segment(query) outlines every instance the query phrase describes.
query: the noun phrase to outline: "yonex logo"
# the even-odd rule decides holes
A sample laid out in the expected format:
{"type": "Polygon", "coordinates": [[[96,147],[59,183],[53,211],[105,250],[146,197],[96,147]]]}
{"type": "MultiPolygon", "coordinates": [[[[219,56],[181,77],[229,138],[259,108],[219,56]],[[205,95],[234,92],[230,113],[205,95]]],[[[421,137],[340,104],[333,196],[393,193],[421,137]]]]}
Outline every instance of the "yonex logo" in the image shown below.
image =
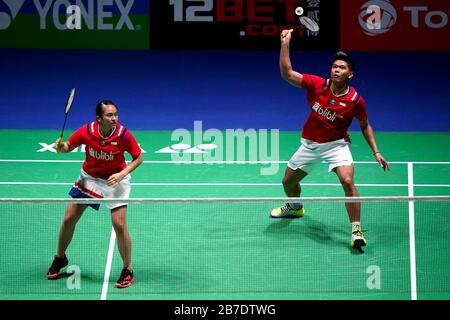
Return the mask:
{"type": "MultiPolygon", "coordinates": [[[[142,26],[133,24],[130,18],[130,12],[134,4],[135,0],[90,0],[86,1],[78,0],[75,1],[76,5],[72,5],[68,0],[47,0],[43,3],[42,0],[32,0],[40,19],[40,29],[43,30],[47,29],[48,17],[52,16],[54,27],[59,30],[76,29],[82,29],[82,21],[88,30],[121,30],[126,27],[130,30],[140,30],[142,26]],[[120,13],[120,18],[115,25],[110,21],[113,15],[110,6],[115,6],[120,13]],[[61,15],[62,12],[66,13],[66,16],[61,15]]],[[[0,0],[0,30],[5,30],[9,28],[19,12],[23,5],[25,0],[0,0]],[[5,2],[6,6],[1,5],[5,2]]]]}
{"type": "Polygon", "coordinates": [[[8,7],[9,11],[10,12],[0,12],[0,30],[4,30],[9,28],[12,22],[17,15],[21,8],[25,0],[4,0],[0,1],[0,9],[3,9],[2,1],[8,7]]]}
{"type": "MultiPolygon", "coordinates": [[[[43,142],[38,142],[38,144],[42,147],[35,152],[38,152],[40,153],[45,152],[49,152],[56,153],[55,147],[55,143],[50,143],[50,144],[43,142]]],[[[84,153],[86,148],[86,147],[83,143],[81,146],[74,149],[71,153],[75,153],[79,152],[84,153]]],[[[146,152],[145,150],[141,148],[141,152],[143,153],[147,153],[146,152]]]]}

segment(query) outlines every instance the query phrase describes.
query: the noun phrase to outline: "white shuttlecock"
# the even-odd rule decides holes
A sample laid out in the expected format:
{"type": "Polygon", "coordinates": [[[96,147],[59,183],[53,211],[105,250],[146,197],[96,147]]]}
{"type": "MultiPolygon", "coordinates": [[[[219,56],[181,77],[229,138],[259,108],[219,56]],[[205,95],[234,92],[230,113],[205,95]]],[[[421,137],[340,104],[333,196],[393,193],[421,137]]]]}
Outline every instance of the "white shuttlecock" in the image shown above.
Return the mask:
{"type": "Polygon", "coordinates": [[[301,16],[304,12],[303,8],[302,7],[298,7],[295,9],[295,13],[297,16],[301,16]]]}

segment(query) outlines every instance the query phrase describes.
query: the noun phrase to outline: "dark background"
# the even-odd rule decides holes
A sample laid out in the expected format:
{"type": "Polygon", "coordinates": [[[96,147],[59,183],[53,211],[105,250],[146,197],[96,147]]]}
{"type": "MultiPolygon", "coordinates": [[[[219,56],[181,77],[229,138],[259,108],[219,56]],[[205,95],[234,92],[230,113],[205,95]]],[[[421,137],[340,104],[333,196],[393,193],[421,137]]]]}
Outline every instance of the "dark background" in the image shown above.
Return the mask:
{"type": "MultiPolygon", "coordinates": [[[[95,105],[99,100],[108,99],[115,101],[119,108],[121,122],[130,129],[147,130],[173,130],[177,128],[193,129],[193,121],[202,120],[204,128],[277,128],[283,130],[300,130],[309,113],[304,91],[291,86],[280,77],[278,62],[279,50],[279,34],[264,36],[240,36],[238,31],[250,23],[248,6],[253,3],[261,17],[274,21],[260,24],[277,25],[280,29],[294,18],[286,14],[286,1],[305,7],[305,15],[314,10],[319,10],[320,33],[313,35],[302,29],[296,29],[291,46],[291,59],[295,70],[327,77],[330,71],[332,55],[340,48],[340,7],[342,0],[321,0],[319,8],[313,8],[307,0],[220,0],[229,3],[241,1],[243,5],[243,20],[235,22],[173,22],[173,9],[168,0],[146,2],[139,0],[131,13],[150,16],[150,50],[122,50],[58,49],[58,42],[53,49],[22,49],[8,48],[0,49],[0,129],[61,129],[66,99],[70,88],[76,87],[77,93],[67,124],[67,129],[75,129],[94,118],[95,105]],[[273,14],[261,12],[266,7],[273,8],[273,14]]],[[[357,71],[350,84],[366,99],[370,122],[376,131],[450,131],[450,51],[410,50],[406,51],[392,50],[387,47],[382,51],[357,50],[348,52],[357,60],[357,71]]],[[[18,14],[33,14],[33,3],[28,0],[18,14]]],[[[204,1],[184,1],[184,5],[202,5],[204,1]]],[[[366,1],[355,0],[353,4],[359,8],[366,1]]],[[[354,122],[350,130],[359,130],[354,122]]],[[[3,4],[0,11],[6,12],[7,6],[3,4]]],[[[210,15],[217,19],[215,8],[210,15]]],[[[411,39],[417,44],[421,39],[411,39]]]]}

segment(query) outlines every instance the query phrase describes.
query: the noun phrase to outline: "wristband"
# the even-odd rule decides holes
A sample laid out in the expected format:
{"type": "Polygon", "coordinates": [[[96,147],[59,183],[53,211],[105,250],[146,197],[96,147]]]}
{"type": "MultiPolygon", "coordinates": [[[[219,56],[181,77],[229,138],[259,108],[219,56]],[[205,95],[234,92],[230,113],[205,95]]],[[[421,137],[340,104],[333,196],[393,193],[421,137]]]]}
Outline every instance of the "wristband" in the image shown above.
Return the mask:
{"type": "Polygon", "coordinates": [[[376,154],[381,152],[378,151],[372,154],[375,155],[376,155],[376,154]]]}

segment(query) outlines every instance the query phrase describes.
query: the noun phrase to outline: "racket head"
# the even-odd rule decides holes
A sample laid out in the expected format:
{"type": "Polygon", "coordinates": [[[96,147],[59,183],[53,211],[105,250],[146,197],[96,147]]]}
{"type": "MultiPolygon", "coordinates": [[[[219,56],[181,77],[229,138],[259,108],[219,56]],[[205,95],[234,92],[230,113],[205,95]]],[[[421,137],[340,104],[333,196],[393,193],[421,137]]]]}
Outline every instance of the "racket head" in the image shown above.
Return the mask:
{"type": "Polygon", "coordinates": [[[304,27],[313,32],[315,32],[319,31],[320,28],[317,22],[306,16],[302,16],[298,18],[300,22],[304,27]]]}
{"type": "Polygon", "coordinates": [[[70,91],[69,96],[67,100],[67,101],[65,109],[65,113],[66,115],[68,114],[70,110],[74,99],[75,93],[75,88],[72,88],[70,91]]]}

